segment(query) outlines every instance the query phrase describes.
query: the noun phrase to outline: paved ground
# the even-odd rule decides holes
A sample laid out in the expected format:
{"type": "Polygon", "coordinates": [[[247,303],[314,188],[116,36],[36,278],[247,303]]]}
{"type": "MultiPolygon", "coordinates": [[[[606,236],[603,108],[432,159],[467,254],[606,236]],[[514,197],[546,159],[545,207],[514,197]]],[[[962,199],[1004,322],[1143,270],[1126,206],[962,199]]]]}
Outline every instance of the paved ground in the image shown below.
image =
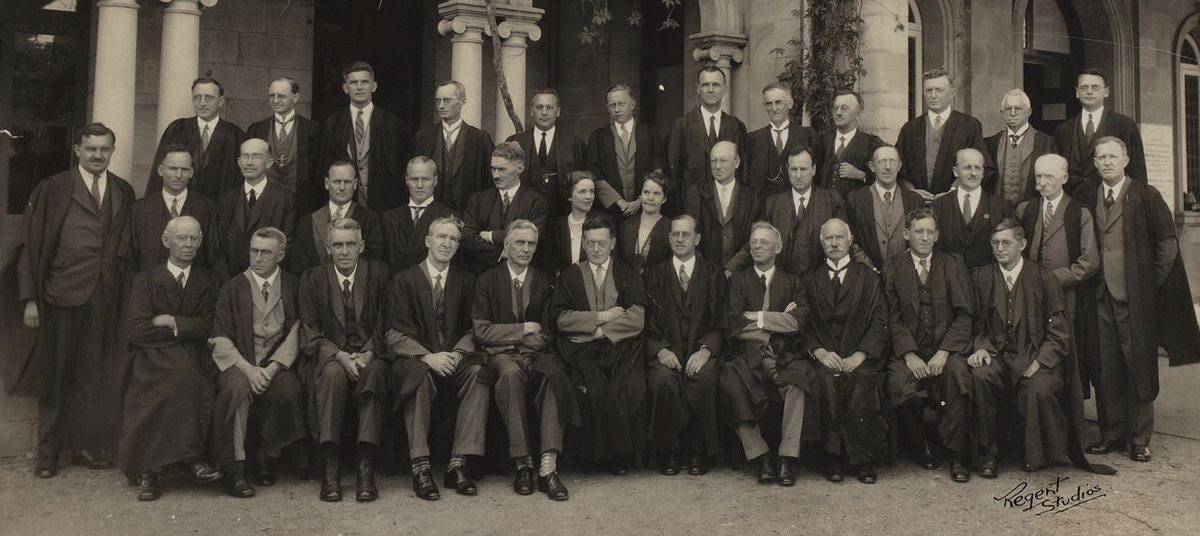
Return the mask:
{"type": "Polygon", "coordinates": [[[555,504],[538,495],[523,497],[513,494],[505,477],[491,476],[481,482],[481,495],[471,498],[450,495],[435,503],[421,502],[410,493],[408,477],[382,477],[380,500],[374,503],[322,503],[316,499],[317,483],[302,482],[288,475],[275,487],[261,489],[258,498],[240,501],[221,494],[218,488],[196,488],[176,477],[164,482],[165,496],[155,503],[137,503],[134,491],[117,472],[66,468],[56,480],[33,479],[28,462],[0,466],[0,535],[54,535],[289,534],[346,535],[393,534],[663,534],[690,530],[714,534],[981,534],[1122,534],[1197,534],[1200,518],[1194,483],[1200,480],[1200,441],[1161,434],[1154,439],[1154,461],[1141,465],[1111,454],[1103,461],[1119,468],[1118,476],[1100,477],[1067,467],[1043,471],[1030,478],[1009,463],[997,480],[974,479],[968,484],[952,483],[945,471],[926,472],[908,463],[882,470],[880,483],[870,486],[851,481],[832,485],[808,468],[794,488],[756,485],[748,474],[720,467],[704,477],[663,477],[648,471],[625,477],[567,474],[571,500],[555,504]],[[1040,496],[1036,507],[1002,500],[1034,493],[1058,480],[1058,495],[1040,496]],[[1092,493],[1085,503],[1073,497],[1078,488],[1092,493]]]}

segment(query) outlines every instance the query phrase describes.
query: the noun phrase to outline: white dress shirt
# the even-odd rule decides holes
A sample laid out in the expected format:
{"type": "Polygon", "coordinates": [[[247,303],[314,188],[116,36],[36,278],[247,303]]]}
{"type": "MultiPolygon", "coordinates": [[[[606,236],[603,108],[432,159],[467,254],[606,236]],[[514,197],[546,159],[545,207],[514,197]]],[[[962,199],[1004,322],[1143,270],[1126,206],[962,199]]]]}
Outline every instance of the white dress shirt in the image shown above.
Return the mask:
{"type": "Polygon", "coordinates": [[[911,256],[914,264],[914,267],[917,273],[920,274],[921,268],[921,261],[924,260],[926,264],[925,268],[931,272],[932,268],[932,252],[926,257],[920,257],[917,253],[910,251],[911,256]]]}
{"type": "Polygon", "coordinates": [[[1101,106],[1094,111],[1090,112],[1086,110],[1081,110],[1080,121],[1081,130],[1086,132],[1086,126],[1090,115],[1093,121],[1093,128],[1098,130],[1105,110],[1104,106],[1101,106]]]}
{"type": "Polygon", "coordinates": [[[167,209],[170,210],[172,204],[177,202],[177,207],[181,215],[188,196],[188,189],[184,188],[178,195],[173,195],[168,192],[166,188],[162,188],[161,194],[167,209]]]}
{"type": "Polygon", "coordinates": [[[463,121],[460,117],[456,122],[448,124],[443,121],[441,126],[443,136],[447,141],[447,147],[454,145],[464,125],[463,121]]]}
{"type": "MultiPolygon", "coordinates": [[[[276,123],[275,128],[277,138],[282,138],[288,134],[294,126],[293,121],[296,115],[294,110],[287,112],[287,115],[274,114],[274,119],[276,123]]],[[[366,117],[364,117],[364,121],[366,121],[366,117]]]]}
{"type": "Polygon", "coordinates": [[[897,184],[893,184],[892,189],[888,189],[882,186],[880,182],[876,181],[873,186],[881,200],[886,200],[885,194],[891,193],[891,201],[896,202],[899,192],[897,184]]]}
{"type": "Polygon", "coordinates": [[[793,188],[791,191],[793,196],[794,208],[795,206],[798,213],[801,209],[801,208],[806,209],[808,204],[811,200],[812,192],[811,186],[808,190],[802,193],[798,192],[793,188]]]}
{"type": "Polygon", "coordinates": [[[244,181],[243,185],[244,189],[244,196],[248,202],[252,190],[255,194],[256,200],[261,198],[266,185],[267,185],[268,180],[264,177],[258,184],[252,186],[249,182],[244,181]]]}
{"type": "Polygon", "coordinates": [[[349,275],[343,275],[335,266],[334,270],[337,276],[338,282],[338,287],[339,291],[344,288],[346,281],[349,281],[351,290],[354,288],[355,281],[355,277],[357,270],[357,266],[357,264],[349,275]]]}
{"type": "Polygon", "coordinates": [[[1128,176],[1123,176],[1121,180],[1116,185],[1112,186],[1102,183],[1103,187],[1103,194],[1102,201],[1108,198],[1110,191],[1114,200],[1119,200],[1128,180],[1128,176]]]}
{"type": "Polygon", "coordinates": [[[770,125],[772,131],[771,140],[773,145],[775,142],[775,136],[778,135],[781,141],[782,146],[786,147],[788,139],[790,120],[785,119],[782,124],[777,126],[772,123],[770,125]]]}
{"type": "Polygon", "coordinates": [[[970,214],[966,215],[972,219],[979,206],[982,195],[982,188],[977,188],[971,191],[967,191],[961,187],[955,189],[959,211],[961,213],[964,198],[968,195],[970,195],[970,214]]]}
{"type": "Polygon", "coordinates": [[[206,126],[209,128],[210,142],[213,134],[214,136],[217,125],[220,120],[220,116],[217,115],[207,122],[198,116],[197,117],[198,133],[199,131],[202,135],[206,126]]]}
{"type": "Polygon", "coordinates": [[[190,276],[191,265],[185,268],[181,268],[177,266],[172,262],[168,261],[166,264],[172,278],[178,280],[180,275],[183,274],[183,285],[185,288],[190,276]]]}
{"type": "Polygon", "coordinates": [[[261,293],[264,283],[268,283],[270,284],[268,288],[270,295],[274,295],[281,290],[280,289],[278,282],[280,270],[278,266],[269,278],[262,278],[256,273],[252,271],[250,273],[255,282],[257,292],[261,293]]]}
{"type": "MultiPolygon", "coordinates": [[[[103,201],[107,186],[107,170],[100,172],[97,190],[98,190],[99,199],[103,201]]],[[[78,168],[80,174],[88,191],[90,192],[92,188],[93,178],[93,174],[81,165],[78,168]]]]}
{"type": "Polygon", "coordinates": [[[544,131],[535,125],[533,135],[533,148],[532,152],[535,156],[538,153],[543,134],[545,134],[545,142],[547,155],[551,150],[555,138],[556,126],[552,126],[549,130],[544,131]]]}
{"type": "MultiPolygon", "coordinates": [[[[766,296],[776,270],[774,264],[770,269],[763,271],[759,269],[755,266],[754,268],[757,278],[761,281],[765,275],[764,296],[764,303],[766,303],[766,296]]],[[[764,324],[763,311],[759,310],[757,314],[756,328],[760,329],[764,329],[765,325],[764,324]]]]}
{"type": "Polygon", "coordinates": [[[446,288],[448,277],[449,265],[448,263],[446,269],[440,271],[436,269],[428,258],[425,263],[429,274],[431,289],[433,288],[437,281],[439,276],[441,277],[440,282],[444,290],[446,288]]]}
{"type": "Polygon", "coordinates": [[[352,103],[350,106],[350,110],[351,114],[350,119],[352,127],[356,124],[359,110],[363,111],[363,118],[365,135],[369,137],[370,125],[374,107],[373,102],[369,102],[366,106],[359,108],[352,103]]]}
{"type": "Polygon", "coordinates": [[[940,124],[943,128],[945,126],[952,111],[952,108],[948,107],[940,113],[935,113],[931,111],[927,112],[928,114],[928,120],[931,127],[934,123],[934,118],[940,118],[940,124]]]}
{"type": "Polygon", "coordinates": [[[849,255],[846,255],[836,262],[836,263],[826,259],[826,265],[831,270],[829,274],[831,280],[836,277],[839,283],[844,283],[844,280],[846,272],[845,268],[849,265],[851,259],[849,255]]]}
{"type": "Polygon", "coordinates": [[[727,185],[722,185],[720,181],[714,180],[715,189],[722,212],[722,216],[728,215],[732,196],[736,181],[731,177],[727,185]]]}
{"type": "Polygon", "coordinates": [[[681,261],[678,257],[672,256],[672,260],[676,276],[677,278],[681,268],[682,268],[684,272],[688,276],[689,280],[693,277],[696,259],[696,255],[694,253],[687,261],[681,261]]]}
{"type": "Polygon", "coordinates": [[[702,116],[705,132],[707,136],[710,118],[713,118],[715,130],[713,134],[714,139],[719,136],[722,118],[722,114],[720,110],[715,113],[709,113],[702,105],[700,109],[702,116]]]}
{"type": "Polygon", "coordinates": [[[1012,270],[1006,270],[1002,265],[1000,268],[1004,280],[1006,284],[1011,277],[1014,287],[1021,273],[1024,264],[1023,257],[1018,256],[1018,262],[1012,270]]]}
{"type": "Polygon", "coordinates": [[[329,203],[330,216],[331,220],[340,211],[342,212],[341,217],[346,218],[351,217],[352,207],[352,201],[348,201],[345,205],[340,205],[340,206],[331,200],[329,203]]]}

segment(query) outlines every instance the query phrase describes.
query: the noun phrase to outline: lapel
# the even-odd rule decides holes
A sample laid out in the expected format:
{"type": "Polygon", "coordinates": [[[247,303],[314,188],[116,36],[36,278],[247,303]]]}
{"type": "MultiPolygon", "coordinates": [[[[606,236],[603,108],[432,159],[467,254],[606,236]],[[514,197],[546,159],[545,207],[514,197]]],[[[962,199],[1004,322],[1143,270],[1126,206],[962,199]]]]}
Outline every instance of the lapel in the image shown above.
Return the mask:
{"type": "Polygon", "coordinates": [[[831,315],[834,311],[836,300],[829,273],[827,260],[823,260],[812,272],[812,276],[817,289],[820,301],[824,306],[826,316],[831,315]]]}
{"type": "MultiPolygon", "coordinates": [[[[342,303],[341,290],[337,270],[332,262],[328,262],[323,265],[329,291],[327,298],[330,306],[338,322],[347,333],[349,330],[347,320],[344,314],[344,307],[342,303]]],[[[358,277],[363,274],[359,273],[353,286],[356,292],[359,286],[360,288],[358,277]]]]}
{"type": "Polygon", "coordinates": [[[708,128],[704,121],[703,116],[700,110],[700,106],[696,106],[688,115],[688,122],[691,123],[689,130],[693,133],[692,136],[699,139],[706,152],[711,148],[708,145],[708,128]]]}
{"type": "MultiPolygon", "coordinates": [[[[718,132],[717,140],[733,140],[737,129],[736,124],[736,119],[731,115],[722,110],[719,114],[720,120],[720,125],[718,132]]],[[[789,143],[793,138],[791,128],[791,124],[789,122],[789,143]]]]}
{"type": "Polygon", "coordinates": [[[991,215],[990,210],[992,203],[992,196],[981,187],[975,190],[979,195],[976,201],[978,204],[972,217],[968,239],[972,243],[987,228],[990,233],[991,226],[983,223],[991,223],[991,215]]]}
{"type": "MultiPolygon", "coordinates": [[[[903,300],[903,304],[914,313],[920,308],[920,298],[919,294],[920,282],[919,276],[912,261],[911,249],[904,254],[908,256],[901,261],[896,269],[897,286],[903,300]]],[[[935,271],[940,269],[940,264],[931,254],[929,272],[927,281],[931,282],[935,280],[934,275],[935,271]]]]}
{"type": "MultiPolygon", "coordinates": [[[[916,157],[912,159],[915,168],[912,175],[915,177],[929,177],[931,171],[926,169],[925,156],[927,131],[932,129],[928,113],[920,115],[916,120],[920,122],[916,130],[916,134],[915,147],[912,148],[913,153],[916,157]]],[[[931,178],[926,185],[926,188],[933,186],[931,178]]],[[[943,133],[945,129],[947,125],[943,125],[943,133]]]]}
{"type": "Polygon", "coordinates": [[[324,203],[326,204],[313,213],[312,221],[313,225],[315,251],[318,257],[324,258],[323,252],[327,239],[328,226],[332,217],[328,203],[324,203]]]}
{"type": "MultiPolygon", "coordinates": [[[[426,340],[432,344],[437,343],[436,322],[432,300],[432,290],[427,263],[423,261],[417,265],[419,268],[421,275],[415,283],[418,296],[419,318],[424,321],[425,333],[426,340]]],[[[443,284],[444,291],[443,298],[445,300],[447,284],[443,284]]],[[[446,278],[449,280],[449,273],[446,278]]]]}
{"type": "Polygon", "coordinates": [[[364,308],[367,295],[367,291],[372,281],[372,276],[370,264],[360,258],[356,270],[355,283],[352,288],[352,294],[354,302],[354,306],[355,320],[357,321],[362,318],[362,313],[364,308]]]}
{"type": "MultiPolygon", "coordinates": [[[[162,264],[155,268],[151,279],[152,287],[163,294],[166,298],[171,314],[183,316],[183,304],[185,291],[180,290],[176,281],[165,264],[162,264]]],[[[190,288],[191,282],[189,281],[186,288],[190,288]]],[[[156,315],[160,312],[156,310],[156,315]]]]}
{"type": "Polygon", "coordinates": [[[1117,195],[1114,203],[1111,209],[1105,207],[1104,199],[1105,195],[1105,186],[1102,181],[1096,187],[1096,198],[1097,200],[1095,210],[1098,220],[1101,224],[1102,230],[1108,231],[1123,217],[1125,201],[1128,196],[1131,184],[1126,184],[1122,191],[1117,195]]]}
{"type": "MultiPolygon", "coordinates": [[[[503,262],[495,268],[500,272],[499,277],[496,279],[500,286],[497,293],[498,305],[499,307],[491,312],[494,315],[498,315],[495,323],[504,323],[515,322],[518,317],[515,308],[516,304],[512,301],[513,289],[513,280],[506,262],[503,262]]],[[[530,268],[527,268],[526,279],[525,283],[522,287],[522,294],[524,295],[531,280],[531,275],[530,268]]]]}
{"type": "MultiPolygon", "coordinates": [[[[842,161],[847,162],[856,162],[860,154],[868,150],[868,140],[867,135],[860,130],[856,130],[855,135],[847,142],[846,147],[843,153],[842,161]]],[[[836,145],[836,137],[835,142],[836,145]]]]}
{"type": "MultiPolygon", "coordinates": [[[[78,203],[90,213],[99,216],[98,206],[94,199],[91,195],[86,183],[79,172],[77,166],[71,169],[71,175],[73,180],[71,183],[71,199],[78,203]]],[[[106,197],[109,193],[110,192],[106,192],[106,197]]]]}
{"type": "Polygon", "coordinates": [[[926,170],[930,183],[931,188],[936,179],[934,173],[947,167],[952,156],[950,144],[946,141],[956,139],[957,129],[962,121],[958,114],[955,110],[951,110],[945,123],[942,128],[941,139],[939,146],[938,153],[935,160],[935,166],[934,170],[926,170]]]}
{"type": "Polygon", "coordinates": [[[254,311],[257,307],[257,303],[261,302],[261,298],[256,298],[258,291],[255,286],[251,273],[249,269],[243,273],[240,292],[236,293],[240,311],[241,321],[238,327],[240,347],[244,355],[248,355],[247,360],[256,365],[253,354],[254,311]]]}
{"type": "MultiPolygon", "coordinates": [[[[264,185],[262,195],[257,198],[253,207],[249,207],[249,213],[246,220],[248,222],[243,230],[254,229],[257,223],[263,210],[264,205],[267,201],[269,197],[268,192],[272,189],[269,179],[263,179],[267,181],[264,185]]],[[[243,188],[241,192],[243,207],[247,203],[243,184],[243,188]]]]}
{"type": "MultiPolygon", "coordinates": [[[[1054,236],[1065,227],[1065,213],[1071,199],[1064,193],[1055,209],[1055,211],[1048,226],[1044,226],[1042,241],[1047,240],[1054,236]]],[[[1040,198],[1038,201],[1039,205],[1043,202],[1040,198]]],[[[1042,216],[1041,212],[1039,209],[1039,216],[1042,216]]]]}

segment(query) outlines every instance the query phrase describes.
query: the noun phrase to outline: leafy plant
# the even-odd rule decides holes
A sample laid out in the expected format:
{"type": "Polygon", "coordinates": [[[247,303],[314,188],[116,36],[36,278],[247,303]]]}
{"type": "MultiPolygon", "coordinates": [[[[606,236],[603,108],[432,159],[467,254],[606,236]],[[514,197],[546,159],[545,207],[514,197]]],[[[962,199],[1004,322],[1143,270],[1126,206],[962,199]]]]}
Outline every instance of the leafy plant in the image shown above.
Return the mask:
{"type": "MultiPolygon", "coordinates": [[[[580,0],[580,9],[584,14],[591,13],[589,22],[583,25],[578,35],[580,43],[594,47],[603,43],[605,39],[603,30],[613,19],[613,14],[609,6],[609,0],[580,0]]],[[[676,29],[681,27],[681,23],[676,19],[675,10],[682,5],[683,0],[658,0],[666,9],[666,14],[658,26],[658,30],[676,29]]],[[[633,0],[630,12],[625,19],[626,23],[633,27],[642,27],[645,22],[641,3],[646,0],[633,0]]]]}
{"type": "MultiPolygon", "coordinates": [[[[803,24],[787,45],[802,53],[787,62],[777,79],[787,86],[804,106],[793,110],[797,120],[806,107],[813,127],[822,130],[832,127],[832,101],[837,91],[856,87],[860,78],[867,74],[859,50],[861,44],[863,20],[861,16],[862,0],[808,0],[806,9],[795,9],[792,14],[798,18],[808,17],[810,32],[806,43],[803,24]]],[[[786,52],[783,48],[776,48],[771,52],[781,57],[786,52]]]]}

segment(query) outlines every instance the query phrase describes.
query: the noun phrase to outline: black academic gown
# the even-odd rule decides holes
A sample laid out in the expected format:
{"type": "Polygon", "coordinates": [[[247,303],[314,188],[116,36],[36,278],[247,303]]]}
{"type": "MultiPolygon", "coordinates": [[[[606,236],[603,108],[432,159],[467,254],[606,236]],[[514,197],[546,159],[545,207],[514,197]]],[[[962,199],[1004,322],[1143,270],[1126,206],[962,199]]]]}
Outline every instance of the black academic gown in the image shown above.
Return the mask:
{"type": "Polygon", "coordinates": [[[1125,142],[1129,161],[1125,171],[1135,181],[1145,184],[1148,178],[1144,149],[1140,131],[1136,123],[1132,118],[1115,112],[1110,108],[1106,108],[1090,142],[1086,139],[1084,126],[1079,115],[1059,124],[1053,135],[1057,151],[1068,160],[1069,178],[1064,190],[1073,197],[1079,198],[1080,191],[1089,183],[1100,183],[1101,177],[1093,159],[1095,144],[1099,139],[1108,136],[1116,137],[1125,142]]]}
{"type": "MultiPolygon", "coordinates": [[[[327,201],[327,194],[323,187],[323,181],[327,170],[321,168],[321,124],[296,113],[291,127],[294,131],[296,142],[296,175],[294,184],[286,184],[280,181],[282,186],[295,194],[297,207],[295,213],[304,214],[317,209],[322,203],[327,201]]],[[[253,138],[268,140],[276,126],[273,115],[252,124],[247,128],[246,135],[248,139],[253,138]]],[[[271,178],[279,179],[281,175],[272,170],[271,178]]]]}
{"type": "MultiPolygon", "coordinates": [[[[587,158],[588,168],[595,176],[597,180],[606,182],[609,188],[619,195],[623,194],[624,189],[617,161],[616,144],[619,140],[611,122],[592,131],[587,142],[587,158]]],[[[634,142],[636,146],[633,175],[634,197],[624,201],[632,201],[640,194],[644,176],[655,170],[666,171],[666,163],[661,139],[656,128],[651,125],[634,121],[634,142]]],[[[603,206],[598,205],[596,209],[609,209],[617,200],[605,200],[600,194],[600,186],[598,183],[596,202],[603,206]]],[[[675,190],[674,195],[677,198],[682,195],[682,190],[675,190]]]]}
{"type": "Polygon", "coordinates": [[[548,215],[548,206],[544,197],[532,189],[522,185],[513,197],[507,210],[504,209],[500,192],[493,187],[473,194],[466,205],[462,245],[460,253],[471,271],[477,274],[483,272],[499,263],[503,248],[507,225],[518,219],[525,219],[534,223],[539,230],[544,228],[548,215]],[[486,231],[491,231],[492,241],[486,241],[479,235],[486,231]]]}
{"type": "Polygon", "coordinates": [[[494,147],[493,141],[489,133],[464,122],[450,151],[446,154],[443,124],[439,122],[418,131],[415,138],[414,154],[429,157],[437,164],[439,178],[434,197],[456,211],[465,211],[469,199],[477,192],[484,191],[493,187],[491,172],[491,153],[494,147]]]}
{"type": "MultiPolygon", "coordinates": [[[[326,245],[330,216],[328,203],[315,212],[305,215],[295,229],[296,237],[289,237],[288,260],[293,274],[301,275],[310,268],[323,264],[329,260],[326,245]]],[[[374,261],[383,261],[383,226],[381,218],[377,212],[355,203],[349,217],[359,223],[364,244],[364,248],[361,254],[363,258],[374,261]]]]}
{"type": "Polygon", "coordinates": [[[747,159],[747,128],[740,119],[724,111],[720,112],[719,132],[715,139],[709,139],[708,126],[704,121],[700,108],[697,106],[675,121],[668,137],[666,157],[668,168],[667,172],[676,191],[685,191],[690,187],[700,183],[712,182],[709,156],[712,146],[721,141],[728,141],[734,143],[743,164],[737,172],[737,180],[745,182],[745,170],[747,159]]]}
{"type": "MultiPolygon", "coordinates": [[[[792,189],[767,196],[760,218],[774,225],[781,233],[783,249],[776,259],[776,264],[793,275],[802,276],[824,258],[819,239],[820,227],[831,218],[847,219],[844,200],[834,191],[813,187],[808,192],[807,206],[800,219],[796,220],[796,207],[792,189]]],[[[750,266],[749,242],[744,242],[732,263],[739,267],[750,266]]]]}
{"type": "Polygon", "coordinates": [[[775,144],[773,125],[769,123],[763,127],[747,134],[746,160],[742,164],[746,180],[762,197],[775,193],[791,189],[787,166],[787,156],[793,149],[807,147],[815,162],[820,156],[817,146],[819,142],[818,136],[815,130],[789,121],[786,141],[782,153],[778,150],[775,144]]]}
{"type": "MultiPolygon", "coordinates": [[[[874,267],[879,270],[883,270],[885,258],[879,243],[877,232],[878,227],[874,211],[875,192],[867,188],[859,188],[852,191],[846,199],[845,215],[853,235],[855,244],[859,245],[874,267]]],[[[899,226],[904,227],[904,215],[913,210],[924,206],[924,200],[914,191],[897,186],[893,195],[893,203],[899,201],[901,205],[897,207],[902,214],[899,226]],[[898,193],[900,198],[895,198],[898,193]]],[[[819,251],[819,239],[816,245],[819,251]]]]}
{"type": "Polygon", "coordinates": [[[160,191],[162,187],[162,179],[156,170],[171,145],[181,145],[187,148],[192,155],[195,172],[189,184],[189,189],[214,199],[224,192],[241,184],[243,176],[237,163],[241,144],[248,138],[240,128],[221,117],[210,136],[210,141],[207,150],[202,149],[202,138],[197,116],[173,120],[164,131],[152,162],[145,193],[150,194],[160,191]]]}
{"type": "Polygon", "coordinates": [[[874,182],[874,175],[867,163],[872,160],[875,150],[886,144],[881,138],[860,129],[847,142],[840,159],[836,155],[838,132],[834,129],[821,135],[815,162],[817,166],[816,185],[822,188],[833,190],[846,199],[852,192],[874,182]],[[837,168],[842,163],[848,163],[867,174],[863,181],[837,178],[837,168]]]}
{"type": "Polygon", "coordinates": [[[507,141],[515,141],[524,149],[525,159],[525,168],[520,179],[523,185],[531,187],[543,195],[547,202],[551,216],[561,216],[570,213],[570,196],[569,177],[574,171],[587,169],[587,149],[584,140],[560,127],[555,128],[554,136],[547,153],[545,163],[541,162],[538,151],[539,139],[533,139],[537,129],[531,124],[528,129],[508,137],[507,141]]]}
{"type": "Polygon", "coordinates": [[[382,220],[384,247],[384,257],[392,274],[425,261],[427,250],[424,242],[430,223],[439,218],[453,216],[453,210],[435,199],[423,211],[418,221],[413,222],[411,209],[404,203],[383,214],[382,220]]]}
{"type": "Polygon", "coordinates": [[[667,260],[673,255],[669,244],[670,218],[663,216],[654,225],[642,250],[638,252],[637,245],[639,229],[641,222],[641,214],[623,221],[620,227],[617,248],[615,252],[619,260],[641,271],[667,260]]]}
{"type": "MultiPolygon", "coordinates": [[[[173,217],[159,192],[153,192],[134,202],[131,211],[129,243],[131,257],[135,260],[135,268],[140,271],[149,269],[167,260],[169,252],[162,242],[162,234],[168,221],[173,217]]],[[[213,200],[197,192],[188,192],[187,198],[180,211],[180,215],[195,217],[200,224],[201,230],[206,232],[209,228],[215,208],[213,200]]],[[[203,241],[194,261],[202,266],[209,267],[208,245],[203,241]]]]}
{"type": "Polygon", "coordinates": [[[739,255],[749,238],[753,224],[762,217],[762,202],[759,194],[750,187],[736,181],[730,202],[728,219],[732,240],[728,248],[723,246],[722,233],[723,222],[719,205],[720,199],[715,186],[715,181],[710,180],[696,185],[688,189],[684,204],[684,212],[697,220],[697,231],[702,237],[699,250],[705,258],[722,265],[726,271],[735,272],[749,265],[748,257],[739,255]]]}
{"type": "Polygon", "coordinates": [[[290,193],[268,179],[263,191],[253,207],[249,207],[243,186],[239,185],[222,195],[218,202],[209,233],[205,234],[209,241],[213,270],[219,279],[226,279],[245,271],[249,266],[249,249],[251,237],[256,230],[267,227],[274,227],[283,232],[290,242],[294,237],[294,200],[290,193]]]}
{"type": "MultiPolygon", "coordinates": [[[[1034,165],[1039,157],[1048,154],[1056,154],[1060,151],[1056,147],[1054,138],[1030,126],[1022,136],[1033,135],[1033,147],[1028,159],[1028,172],[1025,177],[1026,186],[1024,190],[1023,199],[1036,199],[1039,195],[1036,186],[1034,165]]],[[[1011,150],[1011,142],[1008,136],[1008,129],[1006,128],[985,139],[985,144],[989,150],[988,154],[996,164],[997,172],[990,184],[984,182],[983,187],[995,195],[1003,197],[1002,172],[1003,163],[997,161],[999,153],[1000,143],[1006,143],[1011,150]]]]}
{"type": "Polygon", "coordinates": [[[901,128],[896,144],[902,163],[899,175],[901,180],[911,183],[913,187],[937,194],[948,191],[956,180],[952,170],[955,163],[957,151],[966,148],[975,148],[983,155],[985,162],[984,184],[989,184],[996,171],[985,145],[980,122],[971,116],[953,109],[942,128],[942,136],[934,168],[930,170],[926,169],[926,134],[931,127],[927,113],[907,121],[901,128]]]}
{"type": "MultiPolygon", "coordinates": [[[[368,199],[366,205],[377,212],[382,213],[404,202],[408,197],[405,179],[406,166],[412,152],[412,139],[408,129],[397,115],[376,105],[373,110],[369,124],[368,179],[368,199]]],[[[320,169],[327,169],[328,165],[336,159],[347,159],[354,163],[357,159],[354,130],[354,121],[348,104],[332,114],[323,122],[320,137],[321,148],[320,169]]],[[[327,200],[327,196],[319,195],[314,201],[318,204],[327,200]]]]}

